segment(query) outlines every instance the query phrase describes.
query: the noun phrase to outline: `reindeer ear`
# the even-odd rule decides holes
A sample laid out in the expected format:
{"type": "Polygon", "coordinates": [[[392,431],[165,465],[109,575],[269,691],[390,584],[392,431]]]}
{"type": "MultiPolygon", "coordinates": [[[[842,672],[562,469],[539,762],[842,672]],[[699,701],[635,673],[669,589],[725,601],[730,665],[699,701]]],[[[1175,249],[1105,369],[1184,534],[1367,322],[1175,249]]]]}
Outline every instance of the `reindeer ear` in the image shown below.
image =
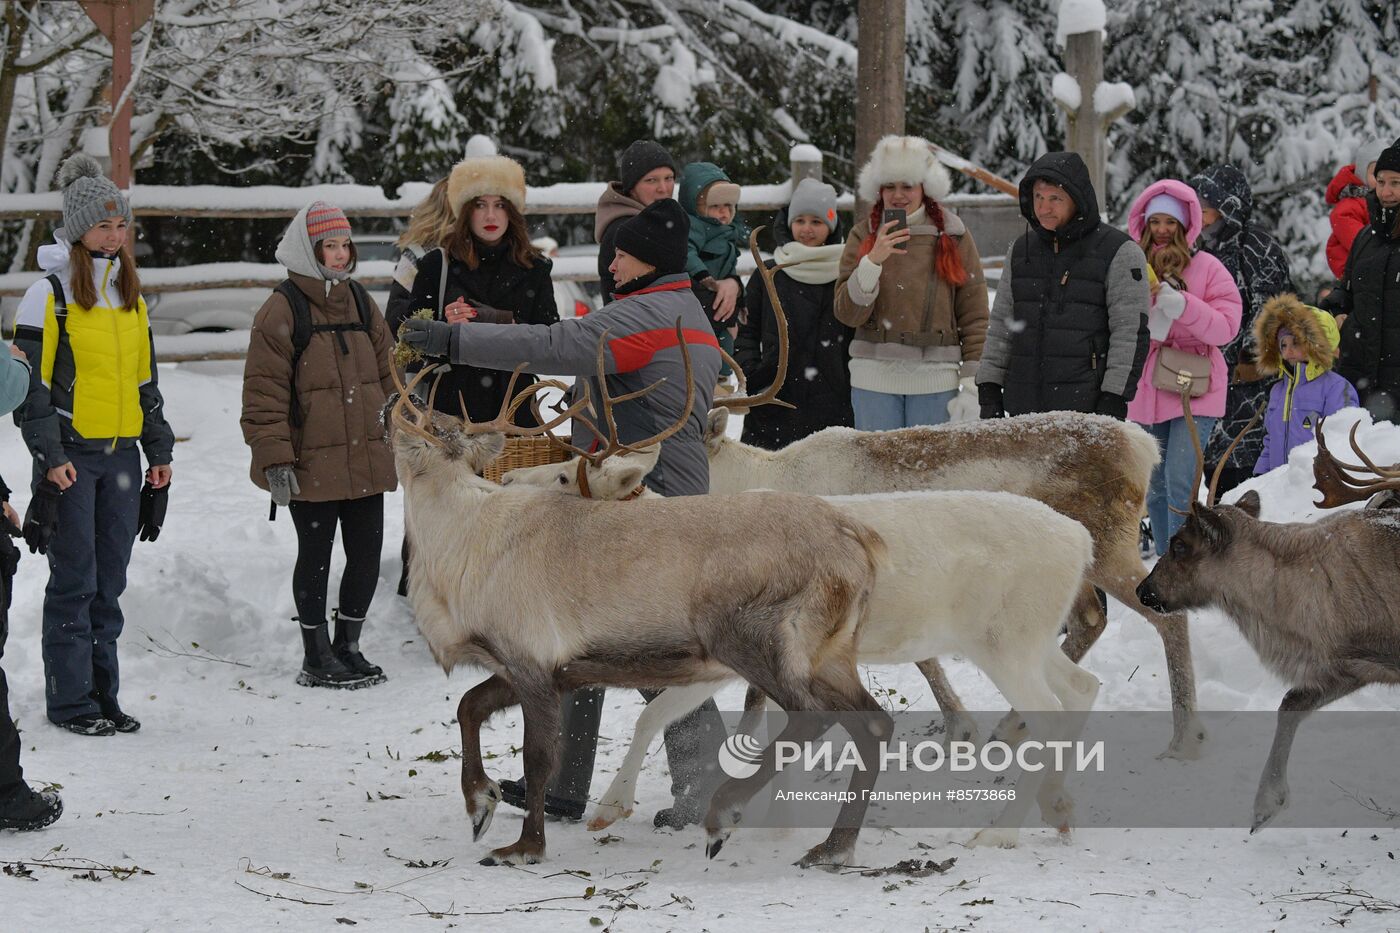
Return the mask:
{"type": "Polygon", "coordinates": [[[1261,500],[1256,490],[1250,490],[1241,496],[1233,505],[1250,516],[1251,518],[1258,519],[1261,511],[1261,500]]]}
{"type": "Polygon", "coordinates": [[[710,410],[708,414],[707,426],[704,440],[708,453],[713,454],[717,452],[721,441],[725,437],[729,412],[727,408],[721,407],[710,410]]]}
{"type": "Polygon", "coordinates": [[[1198,533],[1203,543],[1208,549],[1218,552],[1224,550],[1231,540],[1232,532],[1224,520],[1212,509],[1201,507],[1192,509],[1191,517],[1196,523],[1198,533]]]}
{"type": "Polygon", "coordinates": [[[612,459],[609,463],[614,466],[618,493],[624,495],[634,489],[652,472],[659,457],[659,445],[658,448],[612,459]]]}

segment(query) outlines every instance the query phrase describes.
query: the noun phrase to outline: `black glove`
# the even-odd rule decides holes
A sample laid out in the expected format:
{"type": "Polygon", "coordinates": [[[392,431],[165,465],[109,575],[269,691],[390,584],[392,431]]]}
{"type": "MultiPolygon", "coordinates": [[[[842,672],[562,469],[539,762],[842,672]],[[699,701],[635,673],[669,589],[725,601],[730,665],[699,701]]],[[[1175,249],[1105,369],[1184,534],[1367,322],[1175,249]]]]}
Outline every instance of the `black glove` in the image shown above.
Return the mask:
{"type": "Polygon", "coordinates": [[[25,516],[22,533],[32,553],[46,554],[48,545],[56,529],[58,516],[59,501],[63,493],[57,485],[44,478],[37,484],[25,516]]]}
{"type": "Polygon", "coordinates": [[[416,349],[422,356],[435,359],[448,359],[453,325],[438,321],[409,318],[402,323],[399,330],[400,341],[416,349]]]}
{"type": "Polygon", "coordinates": [[[141,492],[138,525],[139,539],[143,541],[155,541],[159,534],[165,518],[168,502],[169,484],[157,488],[148,482],[143,485],[141,492]]]}
{"type": "Polygon", "coordinates": [[[1126,420],[1128,404],[1122,396],[1114,393],[1101,392],[1098,396],[1095,408],[1095,413],[1112,417],[1121,421],[1126,420]]]}
{"type": "Polygon", "coordinates": [[[980,409],[980,418],[985,420],[1006,417],[1003,401],[1003,387],[994,383],[980,383],[978,387],[978,393],[980,409]]]}

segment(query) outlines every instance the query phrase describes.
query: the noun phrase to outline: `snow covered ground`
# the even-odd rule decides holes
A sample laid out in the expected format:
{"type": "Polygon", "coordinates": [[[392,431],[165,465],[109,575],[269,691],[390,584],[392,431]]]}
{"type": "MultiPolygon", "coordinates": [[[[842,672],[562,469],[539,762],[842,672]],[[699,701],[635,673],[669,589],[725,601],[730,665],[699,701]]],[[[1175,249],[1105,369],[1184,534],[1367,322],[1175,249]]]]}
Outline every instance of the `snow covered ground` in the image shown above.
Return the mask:
{"type": "MultiPolygon", "coordinates": [[[[920,879],[802,872],[791,864],[822,832],[739,830],[714,863],[704,859],[701,830],[653,831],[648,816],[667,801],[664,756],[654,751],[640,787],[637,817],[602,834],[550,823],[548,862],[528,869],[480,868],[477,858],[516,836],[518,815],[503,806],[483,844],[472,843],[458,788],[456,702],[479,675],[463,671],[446,678],[433,666],[404,601],[395,596],[402,503],[390,496],[381,584],[364,647],[392,678],[382,687],[346,694],[295,687],[299,653],[289,583],[295,543],[290,520],[267,523],[267,497],[250,483],[238,426],[239,364],[202,364],[194,369],[163,366],[161,378],[179,443],[169,520],[157,543],[137,543],[124,604],[129,625],[122,641],[124,706],[145,723],[137,735],[87,739],[61,732],[44,721],[38,619],[46,571],[27,553],[19,571],[5,662],[29,780],[62,785],[66,815],[44,833],[0,835],[0,930],[330,929],[360,923],[375,929],[752,930],[763,929],[1148,929],[1313,930],[1343,921],[1348,929],[1400,929],[1400,912],[1377,911],[1400,900],[1397,826],[1363,830],[1131,830],[1080,830],[1068,846],[1044,828],[1029,828],[1017,850],[964,849],[970,830],[865,831],[856,854],[862,866],[957,857],[947,872],[920,879]]],[[[1103,682],[1102,708],[1165,710],[1167,691],[1161,642],[1145,622],[1114,604],[1108,632],[1085,662],[1103,682]]],[[[1191,623],[1202,708],[1274,709],[1283,691],[1224,618],[1196,613],[1191,623]]],[[[1257,483],[1269,520],[1312,518],[1308,447],[1287,468],[1257,483]]],[[[639,701],[632,691],[609,692],[595,794],[618,763],[639,701]]],[[[494,777],[519,775],[520,716],[496,719],[485,735],[494,777]]],[[[987,681],[967,665],[953,661],[949,673],[973,709],[1005,706],[987,681]]],[[[933,704],[913,666],[873,672],[921,709],[933,704]]],[[[1400,461],[1400,430],[1366,426],[1361,439],[1379,462],[1400,461]]],[[[1339,705],[1340,709],[1400,710],[1400,693],[1370,687],[1339,705]]],[[[0,464],[11,485],[22,487],[29,463],[12,428],[0,464]]],[[[742,698],[732,689],[721,696],[721,708],[736,709],[742,698]]],[[[1336,418],[1337,451],[1348,419],[1336,418]]],[[[1172,763],[1191,782],[1192,763],[1172,763]]]]}

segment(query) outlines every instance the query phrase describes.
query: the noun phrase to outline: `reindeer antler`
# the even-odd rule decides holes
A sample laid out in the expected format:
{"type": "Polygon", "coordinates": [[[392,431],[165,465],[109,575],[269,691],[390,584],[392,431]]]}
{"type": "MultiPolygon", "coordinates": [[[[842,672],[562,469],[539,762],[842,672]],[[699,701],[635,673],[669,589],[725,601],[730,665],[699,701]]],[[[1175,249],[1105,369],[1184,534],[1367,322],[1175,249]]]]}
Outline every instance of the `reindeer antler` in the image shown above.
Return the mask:
{"type": "Polygon", "coordinates": [[[1356,439],[1360,421],[1353,423],[1349,436],[1349,441],[1354,451],[1361,459],[1365,466],[1358,466],[1335,459],[1327,447],[1323,429],[1323,420],[1320,419],[1315,430],[1318,448],[1314,461],[1314,488],[1323,494],[1323,499],[1313,504],[1320,508],[1333,508],[1350,503],[1368,499],[1377,492],[1400,489],[1400,463],[1387,467],[1378,467],[1359,446],[1356,439]],[[1372,473],[1376,478],[1370,479],[1354,476],[1348,471],[1372,473]]]}
{"type": "MultiPolygon", "coordinates": [[[[1219,482],[1230,455],[1243,438],[1257,424],[1264,413],[1266,405],[1261,405],[1247,424],[1232,440],[1218,462],[1210,480],[1205,504],[1207,508],[1213,507],[1216,503],[1219,482]]],[[[1181,396],[1184,416],[1193,441],[1196,455],[1197,466],[1191,488],[1193,501],[1198,493],[1205,472],[1204,451],[1190,405],[1189,385],[1182,387],[1181,396]]],[[[1172,511],[1178,514],[1186,514],[1172,507],[1172,511]]]]}
{"type": "Polygon", "coordinates": [[[586,451],[554,435],[549,435],[559,447],[579,455],[581,472],[585,469],[584,462],[596,467],[609,457],[625,451],[634,453],[660,443],[676,433],[688,422],[693,406],[695,393],[692,362],[685,339],[681,318],[677,320],[675,328],[682,357],[686,387],[686,400],[682,411],[676,421],[653,436],[624,444],[620,441],[613,409],[616,404],[642,397],[657,389],[665,380],[660,380],[642,389],[616,397],[611,396],[607,388],[605,355],[607,330],[599,336],[597,355],[597,375],[601,397],[601,411],[606,430],[601,430],[595,422],[580,414],[576,418],[589,428],[595,436],[604,441],[603,447],[595,451],[586,451]]]}
{"type": "MultiPolygon", "coordinates": [[[[757,245],[757,236],[765,228],[760,226],[751,231],[749,246],[757,264],[757,272],[761,276],[776,318],[778,339],[778,355],[777,370],[773,381],[769,387],[756,396],[733,396],[716,399],[712,403],[715,408],[746,409],[763,404],[773,404],[789,408],[796,408],[791,404],[776,397],[785,383],[788,363],[788,350],[787,319],[775,286],[773,275],[774,271],[766,268],[757,245]]],[[[739,368],[731,362],[737,373],[739,368]]]]}

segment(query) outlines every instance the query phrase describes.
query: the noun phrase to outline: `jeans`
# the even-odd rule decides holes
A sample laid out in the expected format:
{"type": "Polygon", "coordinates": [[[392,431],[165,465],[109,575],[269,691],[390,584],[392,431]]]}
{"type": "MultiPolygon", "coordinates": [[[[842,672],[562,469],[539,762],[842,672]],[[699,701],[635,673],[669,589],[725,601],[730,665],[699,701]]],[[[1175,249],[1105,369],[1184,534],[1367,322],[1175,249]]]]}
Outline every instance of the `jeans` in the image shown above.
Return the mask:
{"type": "MultiPolygon", "coordinates": [[[[1192,486],[1197,464],[1197,452],[1184,417],[1144,427],[1153,435],[1163,453],[1162,460],[1153,470],[1147,498],[1147,505],[1155,549],[1158,556],[1164,555],[1171,538],[1184,522],[1184,517],[1171,511],[1171,507],[1186,512],[1198,493],[1192,486]]],[[[1200,438],[1208,438],[1217,418],[1195,417],[1200,438]]]]}
{"type": "Polygon", "coordinates": [[[864,431],[889,430],[918,425],[938,425],[949,421],[947,405],[958,394],[958,390],[924,394],[901,395],[851,388],[855,428],[864,431]]]}
{"type": "MultiPolygon", "coordinates": [[[[50,575],[43,606],[42,641],[48,719],[57,723],[82,715],[99,714],[103,706],[116,706],[119,683],[117,640],[125,624],[118,600],[126,586],[128,565],[136,535],[142,477],[140,454],[134,446],[110,452],[75,448],[66,449],[78,477],[59,499],[57,524],[47,552],[50,575]]],[[[35,467],[36,480],[43,474],[35,467]]]]}

